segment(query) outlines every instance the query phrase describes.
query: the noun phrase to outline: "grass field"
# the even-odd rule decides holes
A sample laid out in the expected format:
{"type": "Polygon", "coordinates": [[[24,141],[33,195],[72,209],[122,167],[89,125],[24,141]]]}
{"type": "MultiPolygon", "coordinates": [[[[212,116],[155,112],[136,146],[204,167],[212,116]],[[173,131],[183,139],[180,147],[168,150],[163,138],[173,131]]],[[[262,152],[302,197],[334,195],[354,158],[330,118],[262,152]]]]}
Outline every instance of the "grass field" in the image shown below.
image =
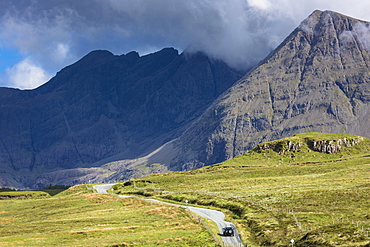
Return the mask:
{"type": "MultiPolygon", "coordinates": [[[[118,194],[132,194],[168,200],[204,205],[225,211],[229,221],[233,222],[237,227],[245,244],[249,246],[291,246],[290,240],[295,239],[295,246],[370,246],[370,139],[355,136],[314,133],[307,133],[258,145],[254,150],[228,161],[193,171],[156,174],[115,185],[112,190],[118,194]],[[322,144],[336,146],[343,142],[344,138],[348,141],[339,151],[331,154],[316,151],[322,144]]],[[[0,246],[217,246],[210,234],[182,208],[150,203],[136,198],[121,199],[110,195],[93,193],[91,185],[79,185],[63,191],[0,191],[0,246]]]]}
{"type": "Polygon", "coordinates": [[[194,171],[160,174],[156,174],[115,186],[115,193],[132,193],[179,201],[187,200],[191,203],[212,206],[228,210],[228,216],[239,228],[244,242],[250,246],[290,246],[290,240],[295,238],[295,246],[370,246],[370,140],[357,136],[314,133],[307,133],[276,141],[262,144],[246,154],[220,164],[210,166],[194,171]],[[338,152],[330,154],[314,151],[314,145],[320,142],[336,144],[345,138],[355,146],[348,147],[343,146],[338,152]]]}
{"type": "MultiPolygon", "coordinates": [[[[43,199],[20,199],[0,200],[0,246],[212,246],[216,245],[209,233],[182,208],[146,202],[142,200],[131,198],[121,199],[115,196],[93,193],[91,186],[80,185],[60,193],[56,196],[43,199]]],[[[10,192],[19,195],[23,192],[10,192]]],[[[34,192],[39,195],[45,192],[34,192]]]]}

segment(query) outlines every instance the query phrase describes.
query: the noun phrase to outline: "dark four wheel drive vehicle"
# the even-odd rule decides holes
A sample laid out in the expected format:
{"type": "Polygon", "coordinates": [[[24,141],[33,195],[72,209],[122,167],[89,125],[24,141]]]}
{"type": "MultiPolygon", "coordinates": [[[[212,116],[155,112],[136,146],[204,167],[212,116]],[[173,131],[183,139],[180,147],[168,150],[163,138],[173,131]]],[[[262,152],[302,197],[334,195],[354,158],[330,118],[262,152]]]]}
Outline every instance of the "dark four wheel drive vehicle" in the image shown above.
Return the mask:
{"type": "Polygon", "coordinates": [[[230,226],[226,227],[223,229],[223,236],[234,236],[234,229],[230,226]]]}

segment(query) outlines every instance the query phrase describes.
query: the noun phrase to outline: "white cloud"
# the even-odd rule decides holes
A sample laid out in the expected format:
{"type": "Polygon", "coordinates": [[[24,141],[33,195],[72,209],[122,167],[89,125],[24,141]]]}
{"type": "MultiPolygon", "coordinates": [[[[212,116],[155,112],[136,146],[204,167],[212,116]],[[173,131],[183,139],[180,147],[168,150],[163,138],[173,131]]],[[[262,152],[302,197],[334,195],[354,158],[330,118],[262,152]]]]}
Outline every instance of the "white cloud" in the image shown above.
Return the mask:
{"type": "Polygon", "coordinates": [[[6,47],[16,48],[25,57],[32,58],[33,61],[37,61],[52,70],[60,69],[68,63],[72,62],[75,56],[70,50],[70,44],[76,41],[73,35],[73,24],[78,21],[78,15],[72,10],[68,9],[51,9],[42,11],[38,11],[32,4],[24,9],[12,12],[5,12],[0,21],[2,27],[0,30],[0,37],[2,45],[6,47]]]}
{"type": "Polygon", "coordinates": [[[59,43],[55,45],[55,48],[53,54],[52,52],[53,60],[58,62],[59,63],[63,63],[66,59],[67,61],[70,53],[70,49],[68,45],[63,43],[59,43]]]}
{"type": "Polygon", "coordinates": [[[252,7],[255,7],[262,10],[265,10],[271,7],[271,5],[269,1],[267,0],[247,0],[248,4],[252,7]]]}
{"type": "Polygon", "coordinates": [[[51,76],[45,71],[28,58],[26,58],[12,67],[7,69],[7,77],[11,87],[22,89],[32,89],[37,87],[43,84],[50,79],[51,76]]]}
{"type": "Polygon", "coordinates": [[[370,51],[370,25],[366,23],[361,23],[359,22],[354,25],[352,30],[350,31],[348,30],[341,33],[339,37],[341,41],[342,42],[350,47],[358,45],[361,46],[367,50],[370,51]]]}
{"type": "Polygon", "coordinates": [[[354,31],[357,35],[358,39],[359,39],[362,46],[369,51],[370,51],[370,25],[363,23],[357,23],[354,27],[353,33],[354,31]]]}

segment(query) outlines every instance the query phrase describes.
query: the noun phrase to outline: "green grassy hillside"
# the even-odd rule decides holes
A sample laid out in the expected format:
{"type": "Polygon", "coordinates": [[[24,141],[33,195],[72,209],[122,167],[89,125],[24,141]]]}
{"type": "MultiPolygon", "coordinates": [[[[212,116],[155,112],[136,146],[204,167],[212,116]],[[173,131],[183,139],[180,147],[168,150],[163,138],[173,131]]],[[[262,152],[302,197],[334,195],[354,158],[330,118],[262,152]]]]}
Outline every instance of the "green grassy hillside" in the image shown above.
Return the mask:
{"type": "Polygon", "coordinates": [[[3,191],[1,192],[0,193],[0,200],[17,199],[33,199],[48,198],[50,197],[49,193],[42,191],[3,191]]]}
{"type": "MultiPolygon", "coordinates": [[[[0,200],[0,246],[136,246],[216,246],[215,242],[206,229],[182,208],[152,203],[133,198],[121,199],[111,195],[93,193],[91,186],[82,185],[71,188],[53,197],[42,199],[27,199],[23,198],[0,200]]],[[[45,195],[45,192],[35,192],[35,194],[45,195]]],[[[6,193],[21,193],[25,192],[2,192],[6,193]]]]}
{"type": "MultiPolygon", "coordinates": [[[[229,220],[236,224],[242,236],[242,240],[249,246],[291,246],[290,240],[295,239],[295,246],[370,246],[370,140],[359,136],[315,133],[306,133],[283,139],[260,144],[250,152],[225,162],[193,171],[157,174],[115,185],[114,192],[120,194],[130,193],[174,201],[205,205],[225,211],[229,220]]],[[[183,209],[164,205],[154,204],[133,198],[120,199],[111,195],[95,194],[90,185],[80,185],[51,196],[44,192],[0,192],[0,203],[0,246],[216,246],[210,234],[183,209]]]]}
{"type": "Polygon", "coordinates": [[[244,242],[250,246],[290,246],[290,240],[295,239],[295,246],[370,246],[369,230],[370,232],[370,140],[359,136],[316,133],[306,133],[279,140],[260,144],[250,152],[223,163],[210,166],[194,171],[157,174],[116,185],[114,192],[123,194],[131,193],[183,202],[187,200],[191,203],[211,206],[227,210],[229,218],[238,226],[244,242]]]}

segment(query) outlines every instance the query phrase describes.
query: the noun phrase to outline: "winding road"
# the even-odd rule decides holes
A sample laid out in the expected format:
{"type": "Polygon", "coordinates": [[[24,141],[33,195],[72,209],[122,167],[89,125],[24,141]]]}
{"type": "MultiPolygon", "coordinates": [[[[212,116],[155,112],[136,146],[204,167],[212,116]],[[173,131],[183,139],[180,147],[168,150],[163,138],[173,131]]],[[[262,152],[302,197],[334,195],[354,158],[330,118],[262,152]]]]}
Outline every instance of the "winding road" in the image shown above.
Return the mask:
{"type": "MultiPolygon", "coordinates": [[[[204,218],[210,219],[216,223],[218,227],[220,232],[220,236],[221,236],[225,246],[244,247],[236,228],[233,224],[224,220],[225,216],[222,212],[215,210],[197,207],[180,205],[179,204],[163,202],[158,200],[152,199],[144,199],[152,202],[165,204],[182,207],[187,209],[196,214],[204,218]],[[222,236],[223,228],[227,226],[232,226],[235,231],[235,236],[222,236]]],[[[108,194],[107,190],[108,190],[115,184],[105,184],[101,185],[94,185],[93,188],[99,193],[108,194]]],[[[119,197],[124,198],[130,197],[132,196],[118,195],[119,197]]]]}

